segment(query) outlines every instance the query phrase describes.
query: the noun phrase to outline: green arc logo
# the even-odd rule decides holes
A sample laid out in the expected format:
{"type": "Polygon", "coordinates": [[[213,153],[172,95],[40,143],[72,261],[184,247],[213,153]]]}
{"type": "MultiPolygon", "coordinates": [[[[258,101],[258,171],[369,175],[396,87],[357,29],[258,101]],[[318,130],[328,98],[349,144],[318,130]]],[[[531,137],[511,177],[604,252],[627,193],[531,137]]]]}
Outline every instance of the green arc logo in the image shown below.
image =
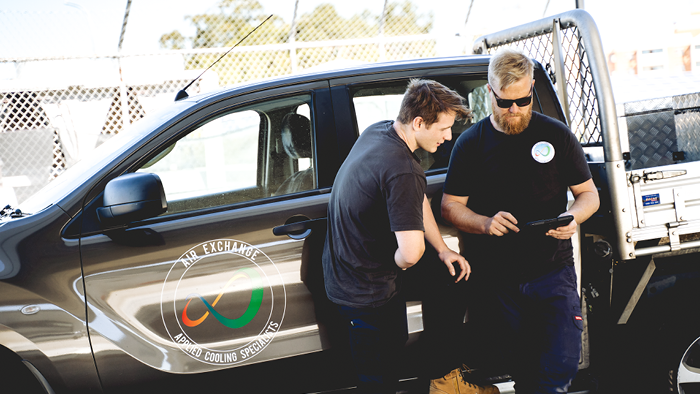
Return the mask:
{"type": "Polygon", "coordinates": [[[273,342],[276,335],[281,329],[286,310],[286,292],[283,278],[274,262],[261,250],[245,242],[232,239],[216,239],[198,244],[185,252],[172,264],[164,281],[161,296],[161,315],[167,334],[173,343],[165,347],[172,370],[185,371],[201,368],[191,366],[192,360],[215,366],[228,366],[246,362],[265,353],[265,349],[273,342]]]}
{"type": "Polygon", "coordinates": [[[182,313],[182,320],[185,325],[191,327],[195,327],[202,323],[211,313],[215,319],[225,326],[233,329],[243,327],[252,321],[261,307],[263,296],[262,280],[259,274],[254,269],[248,268],[243,268],[235,273],[215,300],[211,305],[204,297],[194,292],[186,297],[187,301],[182,313]],[[250,301],[246,310],[240,318],[232,319],[225,317],[217,311],[214,307],[226,292],[227,289],[238,279],[248,277],[252,284],[252,292],[250,301]],[[193,298],[198,298],[203,302],[208,311],[203,316],[196,320],[191,320],[187,315],[187,310],[193,298]]]}

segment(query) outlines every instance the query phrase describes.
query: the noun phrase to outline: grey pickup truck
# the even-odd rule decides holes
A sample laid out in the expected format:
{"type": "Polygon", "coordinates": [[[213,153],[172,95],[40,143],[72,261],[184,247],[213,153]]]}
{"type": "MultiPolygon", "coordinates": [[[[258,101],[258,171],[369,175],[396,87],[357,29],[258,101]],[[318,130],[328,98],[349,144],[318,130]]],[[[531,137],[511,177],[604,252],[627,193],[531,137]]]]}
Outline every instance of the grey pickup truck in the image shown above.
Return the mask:
{"type": "MultiPolygon", "coordinates": [[[[318,392],[343,387],[345,368],[333,348],[333,323],[319,274],[327,204],[335,175],[362,130],[375,121],[395,118],[407,82],[412,78],[431,78],[459,92],[475,115],[471,121],[453,125],[453,140],[473,123],[490,115],[487,79],[488,54],[461,57],[410,60],[278,78],[183,98],[157,113],[153,113],[111,139],[21,204],[3,209],[0,219],[0,370],[4,388],[19,387],[18,392],[189,392],[211,390],[244,393],[318,392]]],[[[577,263],[582,273],[582,295],[588,312],[580,376],[610,373],[605,344],[614,343],[614,327],[646,320],[661,300],[665,317],[683,309],[685,314],[645,328],[644,334],[657,328],[680,334],[664,337],[678,341],[670,359],[670,384],[677,393],[683,380],[698,377],[697,363],[697,297],[698,272],[697,241],[687,240],[697,224],[697,179],[688,185],[694,158],[689,152],[670,165],[689,167],[653,169],[629,168],[627,135],[620,137],[605,64],[594,23],[584,11],[574,11],[503,33],[494,41],[488,36],[476,45],[479,52],[511,42],[500,38],[572,33],[582,42],[573,61],[585,63],[591,73],[572,76],[576,87],[562,90],[571,57],[544,58],[537,52],[533,110],[569,123],[587,151],[603,203],[600,212],[579,230],[577,263]],[[566,98],[583,86],[591,91],[585,104],[594,107],[581,131],[576,115],[578,102],[566,98]],[[678,193],[650,190],[667,179],[678,193]],[[623,265],[642,268],[620,278],[623,265]],[[657,240],[669,236],[669,229],[679,229],[666,244],[657,240]],[[679,213],[683,197],[686,215],[679,213]]],[[[418,152],[428,179],[428,198],[440,195],[452,145],[446,142],[436,153],[418,152]]],[[[407,303],[411,344],[422,330],[421,302],[417,300],[407,303]]],[[[458,250],[457,231],[449,226],[440,225],[447,244],[458,250]]],[[[638,353],[652,352],[649,344],[636,343],[638,353]]]]}

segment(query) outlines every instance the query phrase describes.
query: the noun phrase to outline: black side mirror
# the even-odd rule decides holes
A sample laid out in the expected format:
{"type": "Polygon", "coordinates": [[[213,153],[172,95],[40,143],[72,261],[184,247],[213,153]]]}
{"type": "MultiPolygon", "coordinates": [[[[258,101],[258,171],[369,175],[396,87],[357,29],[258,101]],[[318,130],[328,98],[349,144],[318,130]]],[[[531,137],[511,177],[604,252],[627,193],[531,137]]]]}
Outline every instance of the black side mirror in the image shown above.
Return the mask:
{"type": "Polygon", "coordinates": [[[167,203],[161,180],[156,174],[148,173],[131,173],[113,179],[106,185],[103,197],[103,207],[97,209],[97,214],[103,228],[107,228],[127,224],[131,222],[157,216],[167,211],[167,203]]]}

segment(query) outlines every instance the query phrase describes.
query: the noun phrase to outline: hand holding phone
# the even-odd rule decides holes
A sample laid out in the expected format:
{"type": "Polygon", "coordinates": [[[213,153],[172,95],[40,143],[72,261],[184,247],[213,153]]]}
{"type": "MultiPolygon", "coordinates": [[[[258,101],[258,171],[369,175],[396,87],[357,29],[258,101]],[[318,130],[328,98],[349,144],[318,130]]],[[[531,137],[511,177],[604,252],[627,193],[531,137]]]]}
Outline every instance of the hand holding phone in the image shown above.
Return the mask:
{"type": "Polygon", "coordinates": [[[525,227],[526,231],[540,231],[545,232],[549,230],[568,225],[574,218],[572,214],[559,217],[539,220],[526,223],[525,227]]]}

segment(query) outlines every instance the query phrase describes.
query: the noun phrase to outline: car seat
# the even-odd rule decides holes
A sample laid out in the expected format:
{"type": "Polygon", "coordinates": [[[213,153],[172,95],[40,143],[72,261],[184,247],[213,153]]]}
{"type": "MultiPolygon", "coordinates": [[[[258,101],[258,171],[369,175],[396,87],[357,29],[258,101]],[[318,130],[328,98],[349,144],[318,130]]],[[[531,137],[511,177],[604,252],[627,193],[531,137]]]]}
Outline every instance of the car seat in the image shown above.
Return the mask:
{"type": "MultiPolygon", "coordinates": [[[[281,136],[284,149],[287,154],[291,159],[296,160],[303,158],[312,158],[313,154],[312,148],[310,120],[302,115],[291,113],[284,116],[282,123],[281,136]]],[[[313,159],[310,167],[301,171],[297,171],[284,181],[277,190],[275,195],[289,194],[314,189],[314,178],[313,159]]]]}

